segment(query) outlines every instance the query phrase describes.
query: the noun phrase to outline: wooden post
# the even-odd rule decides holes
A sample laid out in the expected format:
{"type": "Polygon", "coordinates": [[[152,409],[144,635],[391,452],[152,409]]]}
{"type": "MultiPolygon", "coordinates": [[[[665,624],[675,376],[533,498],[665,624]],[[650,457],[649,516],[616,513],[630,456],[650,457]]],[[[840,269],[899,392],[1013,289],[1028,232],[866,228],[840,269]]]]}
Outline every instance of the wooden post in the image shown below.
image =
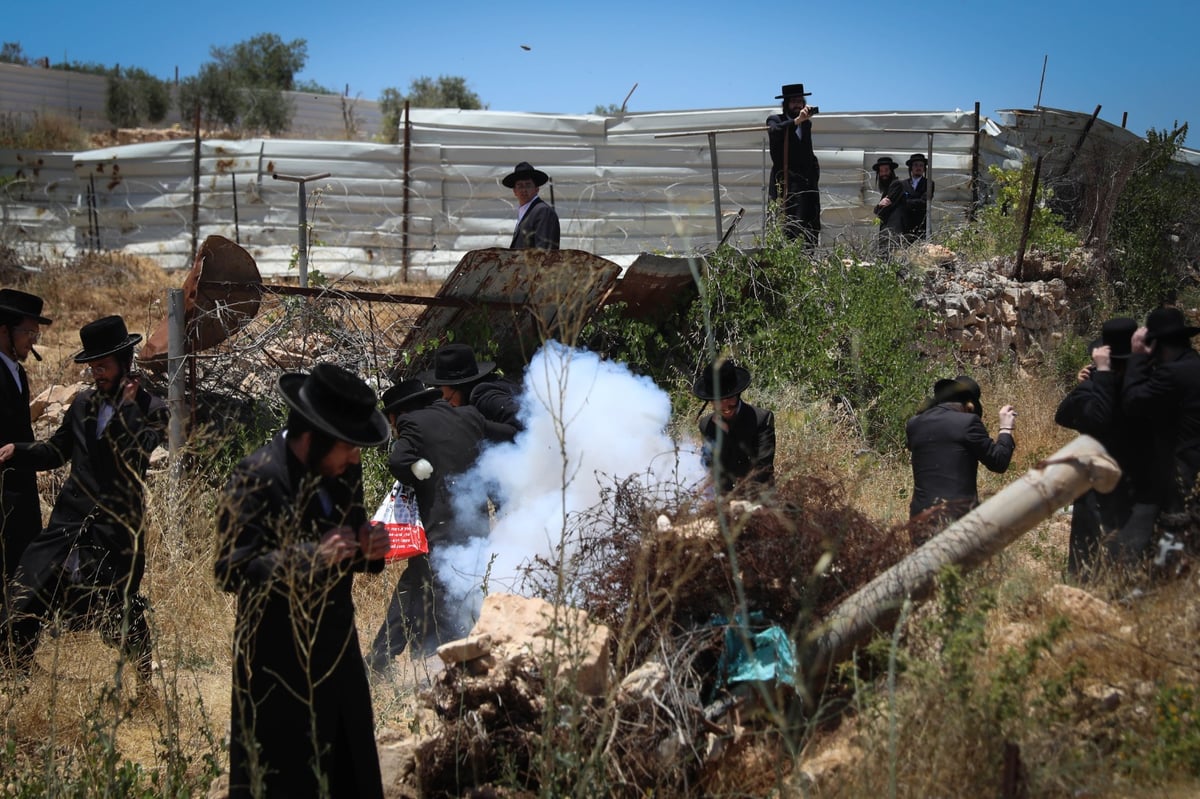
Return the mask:
{"type": "Polygon", "coordinates": [[[716,238],[719,242],[723,236],[723,230],[720,193],[718,158],[715,132],[709,132],[707,137],[709,144],[714,203],[716,238]]]}
{"type": "Polygon", "coordinates": [[[177,479],[181,471],[180,456],[185,436],[186,404],[182,368],[186,353],[186,315],[183,289],[169,289],[167,313],[168,325],[168,407],[169,411],[168,446],[170,457],[172,481],[177,479]]]}
{"type": "Polygon", "coordinates": [[[830,670],[877,634],[893,629],[906,600],[921,600],[933,593],[938,574],[950,564],[968,570],[979,566],[1061,508],[1091,489],[1104,493],[1112,492],[1120,478],[1120,468],[1096,439],[1081,435],[897,564],[872,580],[831,612],[814,632],[803,678],[810,687],[817,686],[830,670]]]}
{"type": "Polygon", "coordinates": [[[409,207],[410,185],[411,124],[410,119],[410,101],[406,99],[404,107],[403,137],[402,234],[402,279],[406,284],[409,280],[409,267],[410,263],[409,246],[409,237],[410,211],[409,207]]]}
{"type": "Polygon", "coordinates": [[[192,244],[189,263],[194,259],[198,251],[199,243],[199,219],[200,185],[201,139],[200,120],[200,106],[196,105],[194,113],[194,145],[192,179],[193,183],[193,190],[191,224],[192,244]]]}
{"type": "Polygon", "coordinates": [[[1038,187],[1043,157],[1039,154],[1036,159],[1030,192],[1026,203],[1021,235],[1017,256],[1015,272],[1015,280],[1023,280],[1023,263],[1038,187]]]}

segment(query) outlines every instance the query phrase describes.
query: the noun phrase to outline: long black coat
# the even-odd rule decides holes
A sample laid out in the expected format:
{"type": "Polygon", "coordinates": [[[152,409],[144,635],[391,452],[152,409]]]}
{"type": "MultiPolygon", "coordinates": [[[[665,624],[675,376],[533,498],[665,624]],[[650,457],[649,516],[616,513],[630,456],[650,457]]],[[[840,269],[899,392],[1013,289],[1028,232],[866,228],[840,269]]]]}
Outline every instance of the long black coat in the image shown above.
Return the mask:
{"type": "Polygon", "coordinates": [[[165,437],[169,416],[165,402],[140,387],[133,402],[122,405],[97,439],[97,417],[103,399],[93,387],[77,395],[56,432],[46,441],[17,445],[12,462],[14,466],[39,471],[55,469],[70,461],[71,470],[57,497],[47,526],[25,550],[17,580],[24,587],[39,589],[57,579],[58,570],[86,519],[91,544],[108,551],[115,578],[131,595],[137,592],[145,567],[145,551],[142,528],[144,505],[144,481],[151,453],[165,437]]]}
{"type": "Polygon", "coordinates": [[[261,796],[314,797],[320,795],[317,771],[328,781],[329,796],[382,797],[382,788],[369,687],[355,626],[355,610],[351,594],[354,572],[383,570],[383,559],[367,561],[360,556],[337,568],[323,567],[313,557],[323,533],[345,525],[357,531],[366,520],[360,467],[354,466],[338,479],[316,477],[291,452],[282,433],[238,464],[228,482],[218,513],[219,549],[214,571],[221,587],[238,595],[235,630],[230,753],[230,797],[261,796]],[[327,496],[331,510],[324,510],[320,492],[327,496]]]}
{"type": "Polygon", "coordinates": [[[954,508],[948,519],[961,517],[978,502],[977,479],[977,466],[981,463],[992,472],[1001,473],[1007,471],[1015,446],[1014,438],[1008,433],[1002,431],[993,442],[980,418],[971,412],[964,411],[961,403],[941,403],[909,419],[906,426],[907,447],[911,452],[914,486],[910,507],[910,517],[943,501],[954,508]]]}
{"type": "MultiPolygon", "coordinates": [[[[721,469],[721,491],[729,491],[739,480],[746,479],[753,483],[765,486],[773,483],[776,437],[773,413],[768,410],[756,408],[742,401],[727,433],[722,436],[719,458],[721,469]]],[[[717,437],[716,413],[705,415],[699,422],[699,428],[706,447],[710,451],[715,449],[717,437]]]]}
{"type": "MultiPolygon", "coordinates": [[[[13,576],[24,550],[42,529],[42,521],[35,471],[27,468],[14,468],[11,462],[0,466],[0,563],[0,588],[13,576]]],[[[10,443],[26,443],[34,441],[29,405],[30,397],[28,378],[23,368],[17,364],[23,386],[18,387],[6,365],[0,360],[0,446],[10,443]]],[[[4,597],[0,593],[0,605],[4,597]]]]}
{"type": "Polygon", "coordinates": [[[886,206],[877,203],[873,210],[880,221],[880,227],[878,235],[880,251],[884,251],[902,242],[904,235],[904,181],[898,177],[893,175],[887,182],[877,181],[877,187],[880,192],[880,201],[887,199],[891,202],[886,206]]]}
{"type": "Polygon", "coordinates": [[[906,236],[911,241],[924,237],[925,233],[928,202],[932,200],[934,189],[933,183],[923,176],[919,179],[914,187],[912,178],[906,178],[901,181],[903,190],[903,223],[906,236]]]}
{"type": "Polygon", "coordinates": [[[517,225],[509,249],[520,249],[531,248],[557,250],[560,245],[560,223],[555,209],[539,197],[535,197],[517,225]]]}
{"type": "Polygon", "coordinates": [[[468,399],[469,404],[477,409],[488,422],[485,434],[490,441],[511,441],[519,431],[523,429],[523,425],[519,418],[521,390],[520,385],[506,378],[493,375],[483,379],[471,388],[468,399]]]}
{"type": "Polygon", "coordinates": [[[1155,488],[1151,478],[1153,459],[1152,433],[1146,420],[1127,416],[1121,402],[1122,374],[1114,371],[1093,371],[1089,379],[1078,384],[1059,404],[1055,418],[1056,424],[1096,438],[1121,467],[1121,479],[1114,490],[1106,494],[1090,491],[1077,501],[1073,509],[1067,567],[1072,575],[1084,573],[1096,562],[1096,557],[1103,547],[1115,557],[1135,556],[1136,552],[1122,552],[1123,540],[1106,544],[1106,539],[1126,526],[1136,504],[1154,504],[1155,488]]]}
{"type": "Polygon", "coordinates": [[[1182,510],[1184,500],[1191,490],[1200,471],[1200,353],[1188,348],[1171,360],[1155,364],[1150,356],[1135,354],[1130,357],[1122,390],[1123,408],[1129,416],[1148,420],[1153,431],[1154,454],[1152,483],[1156,488],[1156,502],[1169,513],[1182,510]]]}
{"type": "Polygon", "coordinates": [[[461,541],[475,532],[468,526],[456,533],[452,495],[456,479],[471,468],[478,456],[485,434],[486,421],[478,409],[470,405],[454,407],[442,399],[436,399],[430,404],[399,415],[396,421],[396,437],[389,454],[388,468],[396,479],[414,489],[429,543],[461,541]],[[431,478],[418,480],[410,467],[421,458],[428,460],[433,468],[431,478]]]}

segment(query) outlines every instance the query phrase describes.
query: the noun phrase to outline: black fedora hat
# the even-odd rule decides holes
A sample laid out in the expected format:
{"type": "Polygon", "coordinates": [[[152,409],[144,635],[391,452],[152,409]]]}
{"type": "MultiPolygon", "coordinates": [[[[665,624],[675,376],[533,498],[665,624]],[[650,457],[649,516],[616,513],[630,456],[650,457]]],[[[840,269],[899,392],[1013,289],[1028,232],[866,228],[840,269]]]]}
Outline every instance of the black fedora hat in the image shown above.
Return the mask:
{"type": "Polygon", "coordinates": [[[798,96],[808,96],[812,93],[804,91],[804,86],[801,82],[797,84],[786,84],[781,87],[781,94],[777,95],[775,99],[785,99],[798,96]]]}
{"type": "Polygon", "coordinates": [[[1120,360],[1129,358],[1131,354],[1131,339],[1138,326],[1134,319],[1125,317],[1119,317],[1104,322],[1102,327],[1100,344],[1094,346],[1106,345],[1110,347],[1110,358],[1120,360]]]}
{"type": "Polygon", "coordinates": [[[452,343],[441,347],[436,353],[434,359],[434,369],[419,373],[417,377],[425,384],[429,386],[457,385],[474,381],[495,371],[495,364],[489,361],[477,362],[472,348],[466,344],[452,343]]]}
{"type": "Polygon", "coordinates": [[[905,166],[910,167],[916,162],[920,162],[924,164],[928,164],[928,159],[926,155],[919,153],[917,153],[910,156],[905,162],[905,166]]]}
{"type": "Polygon", "coordinates": [[[1185,316],[1178,308],[1170,307],[1161,307],[1150,312],[1147,318],[1145,339],[1147,343],[1162,339],[1186,339],[1200,332],[1200,327],[1188,325],[1185,316]]]}
{"type": "Polygon", "coordinates": [[[708,364],[696,377],[692,386],[693,394],[703,400],[717,400],[732,397],[742,393],[752,380],[748,370],[738,365],[731,359],[725,359],[716,364],[708,364]]]}
{"type": "Polygon", "coordinates": [[[535,168],[527,162],[521,162],[516,165],[513,172],[509,174],[502,179],[502,184],[508,188],[513,188],[515,184],[518,180],[529,179],[533,181],[536,186],[543,186],[549,179],[547,174],[535,168]]]}
{"type": "Polygon", "coordinates": [[[975,380],[965,375],[960,375],[953,379],[942,379],[935,382],[932,404],[936,405],[947,402],[972,403],[974,407],[974,413],[978,416],[982,416],[981,393],[981,388],[975,380]]]}
{"type": "Polygon", "coordinates": [[[878,158],[875,164],[871,168],[877,175],[881,166],[885,165],[890,166],[893,172],[901,166],[889,156],[883,156],[878,158]]]}
{"type": "Polygon", "coordinates": [[[387,421],[377,408],[377,395],[361,378],[349,371],[330,363],[318,363],[310,373],[285,373],[278,378],[278,388],[286,404],[299,413],[317,428],[337,439],[358,446],[375,446],[386,442],[389,436],[387,421]]]}
{"type": "Polygon", "coordinates": [[[419,379],[411,378],[402,381],[387,389],[382,395],[383,413],[397,413],[408,407],[426,404],[441,396],[440,388],[428,387],[419,379]]]}
{"type": "Polygon", "coordinates": [[[94,361],[123,351],[132,347],[142,340],[141,334],[129,334],[122,316],[112,315],[92,322],[81,328],[79,333],[83,349],[74,356],[74,363],[84,363],[94,361]]]}
{"type": "Polygon", "coordinates": [[[40,324],[51,325],[53,320],[42,316],[43,302],[42,298],[32,294],[15,289],[0,289],[0,311],[7,312],[21,316],[35,318],[40,324]]]}

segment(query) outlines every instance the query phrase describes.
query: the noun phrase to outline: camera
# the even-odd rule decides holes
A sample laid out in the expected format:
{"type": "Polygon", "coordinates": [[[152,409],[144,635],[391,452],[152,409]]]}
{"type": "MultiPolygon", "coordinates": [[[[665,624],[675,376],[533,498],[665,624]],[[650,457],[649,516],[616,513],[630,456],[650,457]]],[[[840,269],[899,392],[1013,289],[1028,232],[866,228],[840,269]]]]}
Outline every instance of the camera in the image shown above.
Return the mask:
{"type": "Polygon", "coordinates": [[[819,106],[808,106],[810,116],[815,115],[819,113],[819,106]]]}

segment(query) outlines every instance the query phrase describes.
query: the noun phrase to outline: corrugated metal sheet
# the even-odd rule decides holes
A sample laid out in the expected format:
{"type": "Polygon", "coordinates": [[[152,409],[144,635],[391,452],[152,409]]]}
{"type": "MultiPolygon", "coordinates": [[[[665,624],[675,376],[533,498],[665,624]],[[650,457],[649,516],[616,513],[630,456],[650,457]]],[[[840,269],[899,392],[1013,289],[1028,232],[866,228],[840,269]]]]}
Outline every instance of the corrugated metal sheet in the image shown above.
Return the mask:
{"type": "MultiPolygon", "coordinates": [[[[613,117],[418,109],[412,111],[411,186],[408,223],[410,276],[444,277],[468,251],[508,245],[515,219],[514,197],[499,182],[517,161],[528,160],[553,177],[541,194],[555,202],[562,224],[564,248],[586,250],[627,265],[643,252],[687,253],[711,246],[717,239],[708,135],[664,138],[666,134],[751,127],[761,129],[719,134],[716,138],[724,228],[741,207],[747,212],[732,241],[750,247],[763,225],[766,176],[769,164],[763,121],[775,109],[758,107],[637,114],[613,117]]],[[[202,142],[198,209],[199,239],[214,233],[238,240],[251,251],[265,276],[288,273],[299,236],[297,185],[272,179],[272,174],[307,175],[329,172],[331,177],[307,184],[307,218],[312,230],[311,267],[327,274],[375,278],[393,275],[404,261],[403,147],[362,142],[256,139],[202,142]]],[[[97,220],[100,245],[150,255],[169,268],[191,267],[192,142],[178,141],[110,148],[75,154],[73,186],[58,180],[54,196],[7,196],[6,214],[64,219],[74,228],[71,240],[85,243],[97,235],[88,222],[97,220]],[[89,214],[87,195],[94,185],[95,215],[89,214]]],[[[814,140],[822,168],[823,241],[853,240],[874,235],[872,207],[876,199],[870,166],[880,154],[900,159],[929,146],[926,130],[948,131],[934,136],[935,226],[961,222],[969,201],[973,113],[951,112],[826,113],[815,118],[814,140]]],[[[983,126],[981,165],[1019,163],[1028,136],[1019,126],[1007,127],[987,119],[983,126]]],[[[31,244],[62,243],[63,233],[30,225],[26,234],[31,244]]],[[[2,154],[4,168],[13,168],[13,156],[2,154]]]]}

